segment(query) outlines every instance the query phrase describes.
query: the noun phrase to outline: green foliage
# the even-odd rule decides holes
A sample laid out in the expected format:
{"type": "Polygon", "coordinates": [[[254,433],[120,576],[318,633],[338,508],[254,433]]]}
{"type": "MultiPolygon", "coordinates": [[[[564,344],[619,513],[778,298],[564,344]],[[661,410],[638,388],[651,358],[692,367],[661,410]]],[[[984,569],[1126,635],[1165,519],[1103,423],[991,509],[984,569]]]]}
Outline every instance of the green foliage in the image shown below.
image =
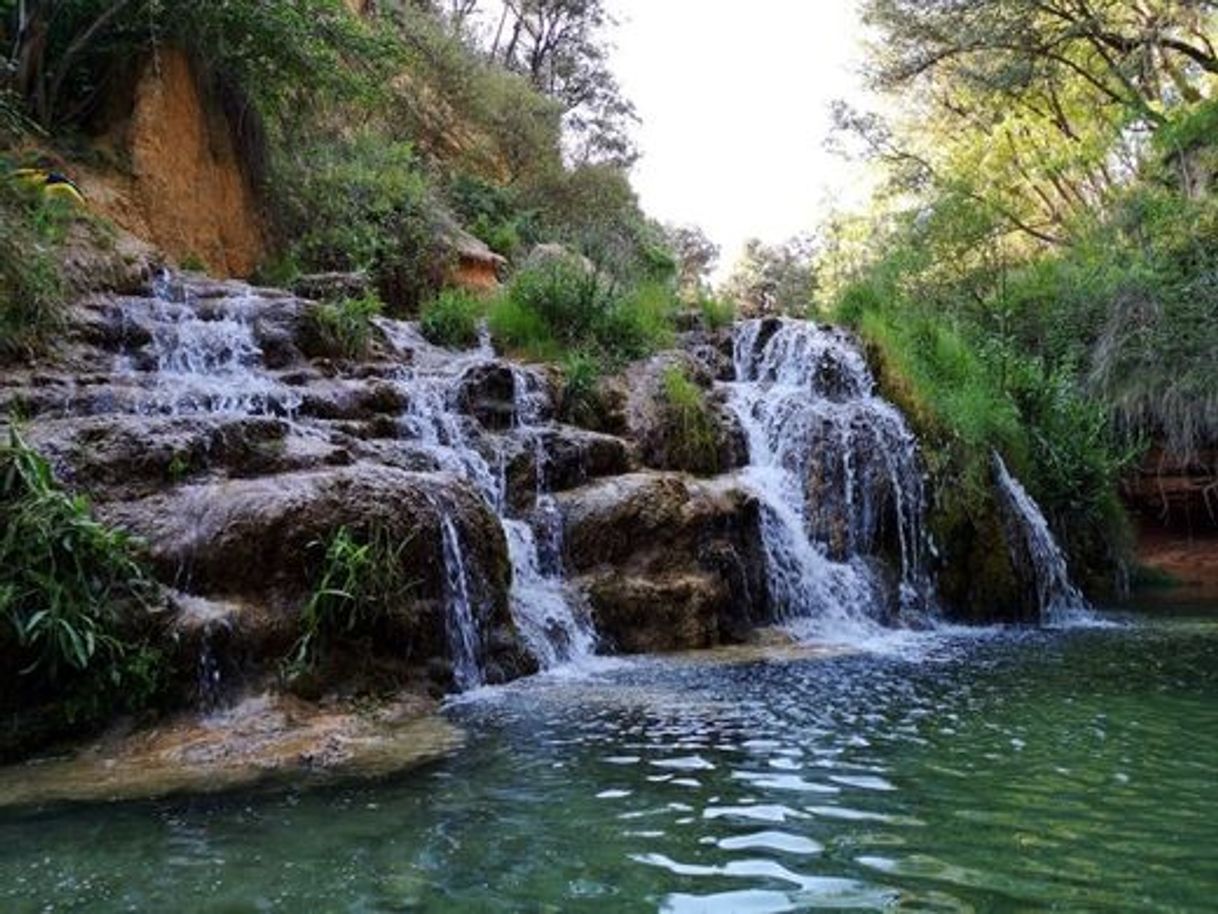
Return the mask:
{"type": "Polygon", "coordinates": [[[290,680],[314,667],[324,649],[336,642],[351,642],[375,636],[390,615],[410,615],[410,597],[416,583],[406,572],[405,557],[410,544],[409,539],[396,539],[385,526],[374,524],[362,532],[340,527],[327,541],[312,543],[309,550],[324,550],[315,589],[302,609],[300,620],[301,633],[285,663],[285,673],[290,680]]]}
{"type": "Polygon", "coordinates": [[[732,326],[736,317],[736,307],[732,301],[711,296],[702,296],[698,302],[698,307],[704,326],[709,330],[713,331],[732,326]]]}
{"type": "MultiPolygon", "coordinates": [[[[1218,340],[1218,211],[1209,185],[1218,168],[1217,114],[1206,83],[1215,66],[1212,13],[1157,0],[1138,6],[1113,1],[1049,7],[1026,0],[981,0],[970,4],[867,0],[863,12],[880,37],[870,55],[873,84],[901,93],[901,114],[888,120],[838,107],[837,123],[888,176],[870,217],[831,225],[820,265],[837,316],[861,327],[883,367],[885,389],[910,409],[920,427],[933,429],[932,457],[963,479],[980,481],[973,500],[984,501],[984,452],[996,447],[1033,492],[1077,565],[1092,570],[1119,563],[1128,535],[1117,486],[1148,440],[1155,439],[1184,460],[1218,439],[1218,377],[1211,367],[1218,340]]],[[[953,498],[953,477],[945,472],[940,489],[953,498]]]]}
{"type": "Polygon", "coordinates": [[[536,231],[540,237],[562,243],[590,259],[601,273],[625,284],[642,281],[666,281],[675,277],[678,264],[662,228],[644,217],[626,171],[609,165],[584,165],[571,170],[555,169],[538,175],[521,189],[519,200],[522,207],[535,214],[536,231]]]}
{"type": "Polygon", "coordinates": [[[665,432],[664,447],[667,462],[672,466],[708,475],[719,472],[718,444],[716,428],[704,391],[692,381],[680,366],[673,365],[666,368],[661,379],[662,388],[665,432]]]}
{"type": "Polygon", "coordinates": [[[423,335],[435,344],[458,349],[471,347],[477,343],[479,326],[486,309],[485,303],[475,295],[458,289],[446,289],[423,306],[420,325],[423,335]]]}
{"type": "Polygon", "coordinates": [[[563,389],[561,403],[561,411],[563,419],[578,426],[591,427],[596,425],[600,410],[599,393],[599,384],[604,368],[597,357],[585,352],[575,351],[567,354],[562,362],[563,389]]]}
{"type": "Polygon", "coordinates": [[[206,262],[197,254],[193,252],[189,252],[181,259],[180,268],[186,271],[206,273],[208,268],[206,262]]]}
{"type": "Polygon", "coordinates": [[[596,334],[601,349],[612,362],[640,358],[672,344],[674,336],[673,324],[679,305],[672,289],[668,284],[647,280],[615,298],[605,313],[603,322],[596,334]]]}
{"type": "MultiPolygon", "coordinates": [[[[407,79],[388,81],[389,102],[382,116],[388,133],[395,139],[409,138],[425,157],[442,163],[453,173],[490,186],[514,188],[507,195],[541,175],[561,171],[561,106],[532,87],[525,78],[507,71],[473,49],[460,35],[454,35],[427,4],[397,3],[377,20],[378,27],[400,50],[407,79]]],[[[463,191],[452,186],[461,179],[451,180],[449,201],[468,226],[477,222],[477,216],[463,212],[463,191]]]]}
{"type": "Polygon", "coordinates": [[[146,55],[168,46],[182,47],[213,81],[254,98],[261,113],[292,120],[321,95],[375,93],[386,74],[392,48],[346,10],[342,0],[232,0],[222,3],[199,3],[194,0],[159,0],[155,4],[114,0],[52,0],[23,6],[30,19],[22,32],[16,28],[17,11],[11,3],[3,10],[8,35],[20,35],[13,59],[25,62],[12,77],[11,90],[24,100],[34,118],[47,129],[80,123],[102,106],[113,75],[143,61],[146,55]]]}
{"type": "MultiPolygon", "coordinates": [[[[884,311],[866,310],[859,324],[860,333],[879,359],[888,394],[911,416],[921,431],[943,442],[955,441],[986,459],[992,447],[1009,454],[1022,450],[1018,412],[1000,386],[999,378],[957,332],[930,316],[892,315],[884,311]]],[[[858,308],[865,289],[847,297],[852,308],[858,308]]]]}
{"type": "Polygon", "coordinates": [[[363,132],[351,138],[319,139],[307,146],[293,148],[277,160],[274,183],[276,224],[292,261],[305,271],[367,271],[376,283],[382,299],[394,310],[414,310],[440,287],[447,262],[444,214],[432,197],[427,180],[409,144],[391,142],[377,133],[363,132]]]}
{"type": "Polygon", "coordinates": [[[986,515],[994,509],[987,466],[990,452],[999,451],[1037,498],[1074,559],[1084,569],[1100,569],[1121,558],[1126,545],[1126,523],[1116,494],[1120,476],[1137,453],[1136,444],[1125,445],[1115,436],[1105,403],[1088,396],[1068,355],[1078,347],[1065,341],[1055,360],[1047,335],[1030,331],[1029,289],[1046,280],[1043,271],[1024,274],[1010,297],[1024,304],[1003,309],[996,323],[988,312],[952,302],[950,285],[938,300],[911,302],[878,268],[875,274],[842,289],[837,314],[857,325],[876,363],[883,393],[904,409],[919,433],[946,513],[980,526],[989,523],[986,515]]]}
{"type": "Polygon", "coordinates": [[[337,302],[328,302],[315,305],[308,313],[312,331],[320,351],[333,357],[356,360],[367,356],[371,346],[373,331],[372,320],[380,314],[383,307],[379,299],[373,292],[361,298],[350,298],[337,302]]]}
{"type": "Polygon", "coordinates": [[[515,192],[468,174],[460,174],[450,184],[446,193],[455,213],[470,232],[496,252],[513,260],[526,242],[537,240],[533,223],[533,214],[519,210],[515,192]]]}
{"type": "Polygon", "coordinates": [[[1218,134],[1218,103],[1212,100],[1205,100],[1173,112],[1171,119],[1157,131],[1154,137],[1156,148],[1160,153],[1168,156],[1181,154],[1198,147],[1211,145],[1218,134]]]}
{"type": "Polygon", "coordinates": [[[725,297],[735,301],[755,313],[783,313],[803,317],[811,308],[818,285],[813,242],[810,238],[794,237],[778,245],[767,245],[756,239],[747,241],[744,254],[725,283],[722,292],[725,297]]]}
{"type": "MultiPolygon", "coordinates": [[[[62,326],[66,287],[58,259],[59,244],[75,215],[71,204],[61,199],[47,199],[36,189],[24,187],[6,174],[0,174],[0,360],[33,354],[45,348],[62,326]]],[[[0,172],[8,172],[7,164],[0,160],[0,172]]]]}
{"type": "Polygon", "coordinates": [[[1212,194],[1190,201],[1167,189],[1148,187],[1132,191],[1115,211],[1112,223],[1096,227],[1090,248],[1104,251],[1107,276],[1102,288],[1108,307],[1097,308],[1089,382],[1109,406],[1121,425],[1133,438],[1159,436],[1172,451],[1186,459],[1218,438],[1218,375],[1212,364],[1218,345],[1218,200],[1212,194]]]}
{"type": "Polygon", "coordinates": [[[0,656],[4,659],[5,705],[15,698],[59,703],[67,718],[96,718],[121,709],[136,709],[148,703],[159,687],[153,648],[148,644],[153,619],[146,608],[156,592],[128,537],[93,520],[86,499],[63,492],[55,483],[48,464],[11,429],[8,443],[0,449],[0,656]]]}
{"type": "Polygon", "coordinates": [[[646,355],[671,341],[676,301],[669,287],[655,283],[641,283],[622,293],[608,278],[575,257],[552,257],[519,271],[503,294],[491,306],[489,322],[493,336],[505,347],[538,359],[554,359],[573,351],[594,354],[609,365],[646,355]]]}
{"type": "Polygon", "coordinates": [[[492,336],[498,345],[527,358],[542,361],[560,359],[562,351],[545,319],[524,300],[511,292],[507,292],[493,301],[488,314],[488,323],[492,336]]]}

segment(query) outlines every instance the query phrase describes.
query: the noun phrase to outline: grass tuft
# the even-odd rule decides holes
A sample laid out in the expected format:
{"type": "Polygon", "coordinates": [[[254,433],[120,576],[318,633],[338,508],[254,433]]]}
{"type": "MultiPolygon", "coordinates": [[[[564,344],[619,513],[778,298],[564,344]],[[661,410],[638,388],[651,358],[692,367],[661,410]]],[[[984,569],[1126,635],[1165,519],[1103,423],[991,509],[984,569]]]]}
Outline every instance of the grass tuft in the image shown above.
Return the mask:
{"type": "Polygon", "coordinates": [[[479,326],[486,309],[485,302],[470,293],[456,289],[446,289],[422,307],[420,328],[424,336],[432,343],[456,349],[470,348],[477,343],[479,326]]]}
{"type": "Polygon", "coordinates": [[[309,313],[311,328],[320,351],[330,357],[356,360],[366,357],[369,353],[373,336],[373,319],[381,314],[382,305],[378,296],[373,292],[361,298],[351,298],[336,302],[327,302],[316,305],[309,313]]]}

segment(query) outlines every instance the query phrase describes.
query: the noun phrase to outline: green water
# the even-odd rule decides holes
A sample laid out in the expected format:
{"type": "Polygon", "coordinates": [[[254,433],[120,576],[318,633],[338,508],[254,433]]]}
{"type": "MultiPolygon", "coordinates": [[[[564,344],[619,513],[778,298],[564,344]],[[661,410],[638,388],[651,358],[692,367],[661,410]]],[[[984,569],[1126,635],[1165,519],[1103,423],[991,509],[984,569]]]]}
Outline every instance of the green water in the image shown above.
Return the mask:
{"type": "Polygon", "coordinates": [[[468,702],[450,712],[471,733],[468,746],[452,758],[387,782],[308,793],[256,794],[119,806],[0,812],[0,912],[226,912],[600,911],[751,912],[824,910],[1210,912],[1218,910],[1218,625],[1212,617],[1147,621],[1122,629],[936,637],[888,654],[734,665],[650,659],[566,681],[530,683],[468,702]]]}

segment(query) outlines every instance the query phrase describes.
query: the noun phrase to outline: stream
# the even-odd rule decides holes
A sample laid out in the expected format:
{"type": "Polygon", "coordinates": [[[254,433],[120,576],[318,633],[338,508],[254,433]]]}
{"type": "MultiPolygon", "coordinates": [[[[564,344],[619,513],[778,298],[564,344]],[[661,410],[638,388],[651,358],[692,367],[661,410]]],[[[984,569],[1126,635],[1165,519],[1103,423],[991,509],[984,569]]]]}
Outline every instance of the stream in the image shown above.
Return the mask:
{"type": "Polygon", "coordinates": [[[6,810],[0,815],[0,910],[7,912],[272,912],[575,911],[753,912],[835,910],[1024,912],[1035,910],[1212,912],[1218,879],[1218,613],[1159,611],[1112,626],[1069,629],[898,632],[868,651],[815,656],[791,651],[748,657],[711,653],[631,660],[594,659],[504,688],[478,690],[452,703],[445,713],[468,734],[466,746],[444,760],[392,779],[307,791],[269,791],[107,806],[6,810]]]}

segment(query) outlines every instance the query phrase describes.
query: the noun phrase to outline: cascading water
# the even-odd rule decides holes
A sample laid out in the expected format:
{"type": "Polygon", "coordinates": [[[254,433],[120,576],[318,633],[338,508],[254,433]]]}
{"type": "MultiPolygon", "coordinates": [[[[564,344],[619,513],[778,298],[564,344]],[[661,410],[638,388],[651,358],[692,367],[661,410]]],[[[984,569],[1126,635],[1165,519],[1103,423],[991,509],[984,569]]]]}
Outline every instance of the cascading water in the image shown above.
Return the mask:
{"type": "MultiPolygon", "coordinates": [[[[411,324],[384,319],[379,325],[406,365],[392,378],[409,404],[399,426],[402,447],[423,453],[435,468],[471,482],[501,520],[514,572],[510,603],[521,634],[543,668],[593,652],[595,638],[577,601],[563,582],[561,561],[556,559],[554,503],[545,490],[543,436],[548,400],[539,376],[497,363],[485,333],[477,350],[458,354],[429,345],[411,324]],[[499,434],[485,429],[461,398],[471,373],[488,369],[510,371],[513,390],[510,427],[499,434]],[[513,440],[537,451],[538,484],[530,517],[508,517],[506,463],[513,440]]],[[[266,368],[257,325],[264,292],[234,284],[212,287],[164,273],[156,279],[151,298],[131,300],[127,317],[148,329],[149,356],[123,356],[115,372],[131,392],[129,409],[137,413],[171,415],[279,415],[293,420],[302,403],[299,393],[266,368]]],[[[461,533],[450,511],[439,502],[448,637],[457,685],[465,689],[481,684],[479,618],[461,533]]],[[[308,422],[295,421],[303,434],[328,435],[308,422]]]]}
{"type": "Polygon", "coordinates": [[[830,639],[866,635],[894,621],[903,624],[924,622],[933,616],[933,588],[927,568],[928,539],[924,528],[925,496],[915,438],[897,409],[875,395],[875,383],[860,353],[846,335],[805,321],[769,319],[743,322],[734,336],[735,381],[729,385],[728,403],[742,425],[748,442],[749,463],[741,475],[762,502],[762,530],[771,598],[780,619],[813,636],[830,639]],[[899,560],[900,574],[894,590],[878,558],[887,552],[899,560]]]}
{"type": "Polygon", "coordinates": [[[1033,582],[1039,620],[1042,624],[1059,625],[1090,619],[1091,615],[1090,605],[1071,581],[1065,556],[1056,541],[1040,508],[1019,482],[1011,474],[1000,456],[994,452],[992,459],[995,483],[1006,510],[1011,528],[1009,534],[1012,557],[1017,569],[1026,565],[1033,582]]]}
{"type": "Polygon", "coordinates": [[[479,651],[479,637],[470,596],[469,582],[459,535],[450,515],[444,512],[441,519],[443,560],[445,568],[445,586],[447,606],[446,624],[453,664],[454,681],[460,689],[469,689],[482,684],[482,676],[478,661],[479,651]]]}
{"type": "Polygon", "coordinates": [[[510,597],[513,617],[527,647],[544,670],[589,655],[595,650],[596,637],[582,603],[564,581],[561,560],[561,520],[545,481],[546,456],[543,437],[548,403],[544,385],[535,374],[511,366],[511,428],[502,436],[489,435],[475,420],[460,411],[461,393],[472,373],[497,365],[487,342],[471,353],[457,354],[430,346],[409,325],[383,320],[382,327],[395,345],[413,353],[414,366],[400,380],[410,402],[405,421],[407,436],[422,445],[441,467],[472,481],[499,518],[506,539],[513,573],[510,597]],[[536,477],[533,506],[528,518],[509,516],[506,468],[508,445],[513,440],[533,450],[536,477]]]}
{"type": "Polygon", "coordinates": [[[155,387],[138,401],[138,411],[153,414],[235,413],[249,415],[291,414],[299,407],[299,398],[293,390],[277,382],[262,369],[262,353],[253,333],[253,314],[256,304],[253,294],[208,300],[204,308],[188,286],[176,283],[168,273],[162,273],[154,283],[150,320],[153,348],[156,359],[155,387]]]}

